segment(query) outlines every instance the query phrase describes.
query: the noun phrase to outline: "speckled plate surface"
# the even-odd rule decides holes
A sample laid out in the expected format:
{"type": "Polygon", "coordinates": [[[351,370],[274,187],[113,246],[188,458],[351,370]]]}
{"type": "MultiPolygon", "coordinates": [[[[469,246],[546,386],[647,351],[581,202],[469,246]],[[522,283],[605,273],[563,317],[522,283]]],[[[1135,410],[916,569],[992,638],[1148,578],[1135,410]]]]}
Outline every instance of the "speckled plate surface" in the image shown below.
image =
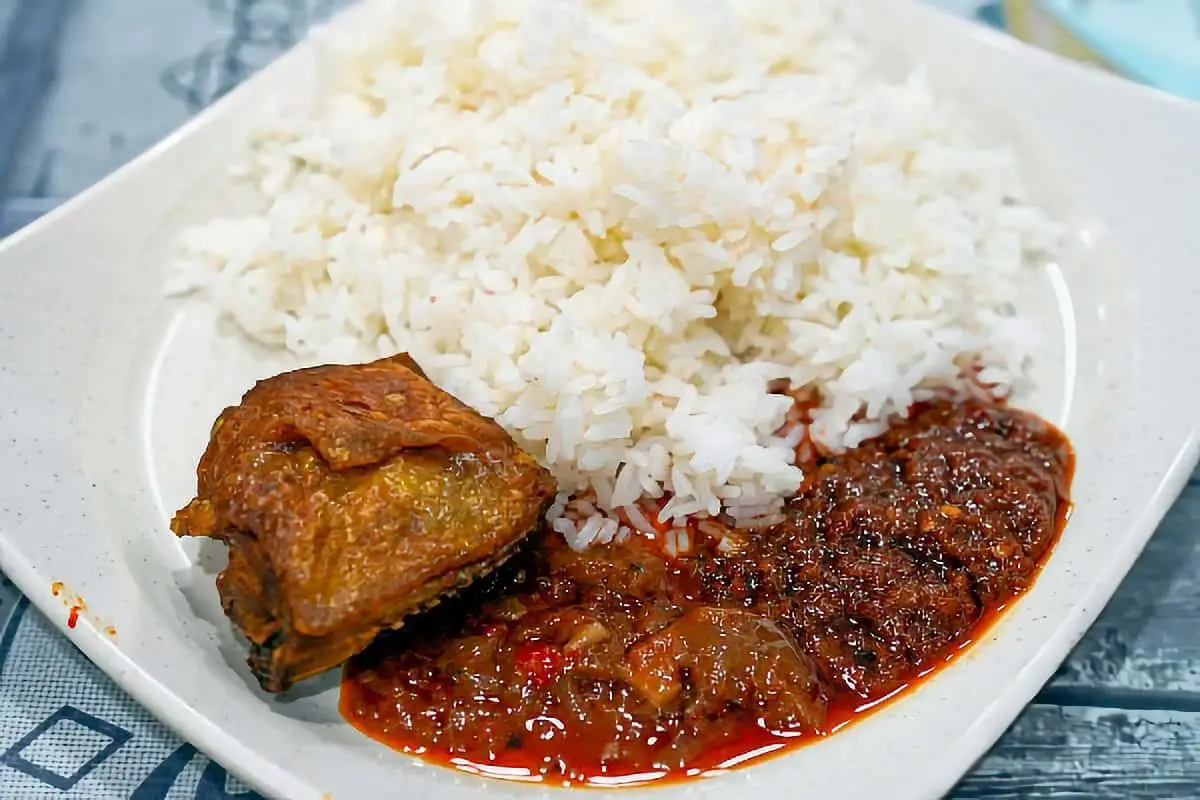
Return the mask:
{"type": "MultiPolygon", "coordinates": [[[[0,567],[88,655],[147,708],[266,795],[302,799],[392,797],[441,798],[537,796],[548,789],[487,781],[423,765],[360,737],[336,716],[336,685],[319,681],[292,697],[270,698],[257,691],[216,601],[214,552],[175,541],[165,526],[171,510],[188,498],[211,419],[255,378],[286,366],[270,354],[249,348],[201,312],[166,300],[159,294],[169,241],[180,225],[228,201],[217,189],[223,165],[265,93],[309,79],[309,56],[301,47],[123,171],[0,245],[0,567]]],[[[1199,337],[1193,310],[1200,306],[1200,231],[1195,210],[1200,191],[1200,108],[1106,77],[901,0],[866,0],[881,38],[925,63],[937,84],[972,97],[981,113],[1026,147],[1048,197],[1071,225],[1072,244],[1062,263],[1026,290],[1031,311],[1057,333],[1035,368],[1038,389],[1022,401],[1064,426],[1077,448],[1076,513],[1036,586],[967,656],[914,693],[863,722],[812,747],[727,775],[652,792],[660,798],[749,796],[928,797],[940,794],[998,737],[1082,635],[1134,560],[1197,460],[1200,362],[1191,352],[1199,337]]]]}

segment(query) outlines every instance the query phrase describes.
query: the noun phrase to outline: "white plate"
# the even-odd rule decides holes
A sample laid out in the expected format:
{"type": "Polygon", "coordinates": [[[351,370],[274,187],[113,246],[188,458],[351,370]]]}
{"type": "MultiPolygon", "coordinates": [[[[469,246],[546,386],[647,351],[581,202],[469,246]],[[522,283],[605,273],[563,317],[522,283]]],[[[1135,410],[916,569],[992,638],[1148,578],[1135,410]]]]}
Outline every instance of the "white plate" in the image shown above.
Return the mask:
{"type": "MultiPolygon", "coordinates": [[[[211,419],[256,377],[279,367],[213,328],[211,320],[160,297],[167,242],[180,225],[223,202],[216,188],[234,146],[265,94],[310,80],[308,51],[302,47],[127,168],[0,246],[0,566],[73,641],[137,699],[186,737],[266,794],[291,798],[436,798],[533,796],[549,790],[484,780],[432,767],[387,750],[356,733],[336,716],[336,688],[328,681],[284,702],[258,693],[243,665],[243,653],[216,605],[211,552],[188,549],[167,532],[167,516],[189,496],[211,419]],[[87,602],[76,628],[67,628],[68,606],[79,596],[87,602]]],[[[1025,401],[1064,426],[1078,449],[1074,518],[1036,585],[979,646],[910,696],[817,745],[728,775],[653,792],[659,798],[748,796],[927,797],[943,793],[994,742],[1083,634],[1135,559],[1197,460],[1197,398],[1200,388],[1196,311],[1200,306],[1200,108],[1066,63],[976,27],[899,0],[867,0],[880,37],[926,63],[936,84],[965,95],[1027,147],[1043,184],[1071,223],[1075,243],[1061,269],[1027,291],[1032,307],[1062,334],[1038,364],[1039,391],[1025,401]]]]}

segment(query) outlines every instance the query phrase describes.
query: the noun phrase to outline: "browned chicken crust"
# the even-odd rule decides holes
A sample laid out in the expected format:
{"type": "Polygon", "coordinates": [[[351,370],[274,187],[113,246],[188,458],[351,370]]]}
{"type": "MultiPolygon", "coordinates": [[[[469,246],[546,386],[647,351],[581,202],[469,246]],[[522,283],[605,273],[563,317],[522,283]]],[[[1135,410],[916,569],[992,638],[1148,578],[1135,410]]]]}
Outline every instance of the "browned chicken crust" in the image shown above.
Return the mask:
{"type": "Polygon", "coordinates": [[[380,631],[400,626],[404,619],[500,565],[536,524],[557,487],[548,472],[518,447],[503,429],[434,385],[407,354],[362,365],[319,367],[287,373],[261,382],[218,418],[198,469],[198,496],[175,516],[170,527],[179,536],[208,536],[228,543],[230,560],[217,582],[225,613],[251,642],[249,664],[265,690],[280,691],[298,681],[338,665],[367,646],[380,631]]]}

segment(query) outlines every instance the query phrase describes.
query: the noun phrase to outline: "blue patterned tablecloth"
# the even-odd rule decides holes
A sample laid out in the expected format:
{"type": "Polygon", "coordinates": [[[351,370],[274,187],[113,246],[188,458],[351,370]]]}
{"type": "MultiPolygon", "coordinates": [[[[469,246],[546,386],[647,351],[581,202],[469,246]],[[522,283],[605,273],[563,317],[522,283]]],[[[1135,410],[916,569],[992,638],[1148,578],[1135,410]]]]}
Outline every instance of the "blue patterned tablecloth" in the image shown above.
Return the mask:
{"type": "Polygon", "coordinates": [[[133,800],[214,800],[259,798],[218,766],[181,741],[140,706],[131,700],[62,636],[7,580],[0,581],[0,613],[4,620],[0,642],[0,740],[6,748],[0,759],[0,797],[4,800],[44,800],[48,798],[129,798],[133,800]]]}
{"type": "MultiPolygon", "coordinates": [[[[0,237],[15,230],[97,180],[150,145],[293,43],[309,24],[345,0],[0,0],[0,237]]],[[[258,798],[223,770],[177,737],[121,691],[48,623],[8,581],[0,577],[0,800],[41,800],[45,798],[129,798],[133,800],[258,798]]],[[[1089,796],[1087,776],[1043,795],[1089,796]]],[[[985,4],[963,0],[937,0],[968,14],[985,4]]],[[[965,784],[964,797],[978,790],[965,784]]]]}

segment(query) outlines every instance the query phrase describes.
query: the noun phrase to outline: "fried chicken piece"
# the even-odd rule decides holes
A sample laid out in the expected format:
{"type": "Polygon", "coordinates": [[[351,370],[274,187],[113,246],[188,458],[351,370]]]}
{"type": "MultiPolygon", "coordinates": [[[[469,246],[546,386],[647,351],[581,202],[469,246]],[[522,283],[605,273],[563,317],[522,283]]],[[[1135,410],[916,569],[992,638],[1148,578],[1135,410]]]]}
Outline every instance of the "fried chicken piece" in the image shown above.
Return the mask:
{"type": "Polygon", "coordinates": [[[231,558],[216,582],[226,614],[251,642],[249,664],[264,689],[275,692],[338,665],[367,646],[374,637],[500,565],[537,523],[557,488],[551,476],[500,427],[435,386],[406,354],[362,365],[318,367],[286,373],[261,382],[217,419],[198,469],[198,496],[175,516],[170,527],[179,536],[206,536],[227,542],[231,558]]]}

